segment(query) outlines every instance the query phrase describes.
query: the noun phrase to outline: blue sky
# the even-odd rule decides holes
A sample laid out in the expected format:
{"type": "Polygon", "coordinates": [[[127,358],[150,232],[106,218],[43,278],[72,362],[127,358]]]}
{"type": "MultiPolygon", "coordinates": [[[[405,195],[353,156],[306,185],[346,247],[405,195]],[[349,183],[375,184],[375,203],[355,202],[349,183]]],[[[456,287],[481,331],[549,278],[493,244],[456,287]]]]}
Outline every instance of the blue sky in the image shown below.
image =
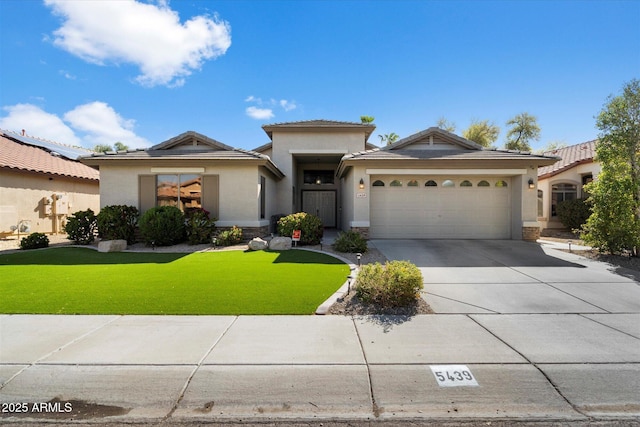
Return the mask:
{"type": "Polygon", "coordinates": [[[363,1],[241,1],[132,1],[1,0],[0,5],[0,128],[91,148],[98,143],[123,142],[133,148],[156,144],[191,129],[232,146],[250,149],[269,142],[261,124],[316,119],[359,121],[360,115],[374,115],[377,128],[370,141],[379,145],[378,135],[394,132],[404,137],[434,125],[441,116],[456,124],[459,135],[474,119],[491,121],[502,128],[496,146],[503,147],[508,119],[523,111],[536,115],[543,134],[532,148],[541,148],[551,142],[578,143],[596,138],[595,118],[609,95],[618,93],[624,83],[640,75],[640,1],[363,1]]]}

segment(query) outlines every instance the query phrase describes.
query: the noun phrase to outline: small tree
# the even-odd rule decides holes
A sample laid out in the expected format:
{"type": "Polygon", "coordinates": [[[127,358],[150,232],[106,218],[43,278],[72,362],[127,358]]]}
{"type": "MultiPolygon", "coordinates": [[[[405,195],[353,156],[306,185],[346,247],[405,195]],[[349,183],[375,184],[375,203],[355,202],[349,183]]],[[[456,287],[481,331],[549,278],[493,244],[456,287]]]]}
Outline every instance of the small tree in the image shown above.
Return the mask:
{"type": "Polygon", "coordinates": [[[380,139],[382,144],[386,145],[390,145],[397,141],[399,139],[399,135],[393,132],[389,133],[391,134],[378,135],[380,139]]]}
{"type": "Polygon", "coordinates": [[[466,130],[462,132],[462,136],[467,139],[477,143],[484,147],[490,147],[497,139],[500,132],[500,128],[487,120],[482,121],[474,120],[466,130]]]}
{"type": "Polygon", "coordinates": [[[515,116],[515,117],[506,122],[506,126],[511,126],[507,133],[505,147],[510,150],[531,151],[530,141],[535,140],[539,140],[540,136],[540,128],[537,123],[537,118],[525,112],[515,116]]]}
{"type": "Polygon", "coordinates": [[[592,214],[585,225],[583,238],[591,245],[609,253],[617,253],[628,250],[637,256],[640,245],[640,80],[634,79],[623,87],[622,95],[609,97],[607,102],[597,118],[597,126],[601,131],[596,147],[596,159],[601,163],[601,172],[596,179],[586,187],[591,196],[588,200],[592,203],[592,214]]]}
{"type": "Polygon", "coordinates": [[[363,115],[364,116],[360,116],[361,123],[365,124],[369,124],[374,122],[375,118],[373,116],[369,116],[363,115]]]}
{"type": "Polygon", "coordinates": [[[453,122],[451,122],[444,117],[440,117],[436,123],[437,127],[448,132],[454,133],[456,130],[456,124],[453,122]]]}

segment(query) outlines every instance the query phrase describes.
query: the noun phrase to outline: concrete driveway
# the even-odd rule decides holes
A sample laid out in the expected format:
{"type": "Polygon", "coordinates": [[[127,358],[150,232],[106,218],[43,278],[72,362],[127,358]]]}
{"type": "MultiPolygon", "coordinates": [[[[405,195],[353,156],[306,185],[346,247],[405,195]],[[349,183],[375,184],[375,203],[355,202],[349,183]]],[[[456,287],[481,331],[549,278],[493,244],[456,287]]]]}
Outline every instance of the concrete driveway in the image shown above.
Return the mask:
{"type": "Polygon", "coordinates": [[[373,244],[389,259],[412,261],[421,269],[424,279],[424,297],[437,313],[455,313],[550,314],[573,313],[595,314],[612,313],[640,313],[640,287],[633,271],[616,269],[608,265],[554,249],[549,245],[519,241],[501,240],[373,240],[373,244]]]}

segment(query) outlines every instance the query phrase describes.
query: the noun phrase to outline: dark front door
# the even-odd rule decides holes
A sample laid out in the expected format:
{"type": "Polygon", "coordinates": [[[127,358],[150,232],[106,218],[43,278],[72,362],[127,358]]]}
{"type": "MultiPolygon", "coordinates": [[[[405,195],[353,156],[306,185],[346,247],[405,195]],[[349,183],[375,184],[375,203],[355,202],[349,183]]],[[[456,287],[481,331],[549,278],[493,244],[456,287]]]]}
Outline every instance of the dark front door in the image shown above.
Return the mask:
{"type": "Polygon", "coordinates": [[[324,227],[336,227],[336,191],[302,191],[302,211],[318,216],[322,221],[324,227]]]}

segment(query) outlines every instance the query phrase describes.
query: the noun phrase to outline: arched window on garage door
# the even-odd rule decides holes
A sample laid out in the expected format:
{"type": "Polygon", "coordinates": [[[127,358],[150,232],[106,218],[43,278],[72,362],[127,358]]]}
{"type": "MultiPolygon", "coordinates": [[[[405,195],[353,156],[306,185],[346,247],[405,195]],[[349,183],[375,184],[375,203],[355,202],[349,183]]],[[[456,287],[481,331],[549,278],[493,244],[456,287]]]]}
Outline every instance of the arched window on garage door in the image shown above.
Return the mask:
{"type": "Polygon", "coordinates": [[[465,180],[461,182],[460,186],[463,187],[472,187],[472,183],[468,180],[465,180]]]}
{"type": "Polygon", "coordinates": [[[508,185],[505,180],[498,180],[495,185],[495,187],[501,188],[505,188],[509,186],[508,185]]]}
{"type": "Polygon", "coordinates": [[[384,187],[385,185],[385,183],[384,182],[380,180],[377,180],[372,183],[373,188],[374,187],[384,187]]]}
{"type": "Polygon", "coordinates": [[[437,185],[436,181],[432,180],[428,180],[425,184],[425,187],[437,187],[437,185]]]}
{"type": "Polygon", "coordinates": [[[418,187],[419,185],[417,180],[410,180],[407,184],[408,187],[418,187]]]}
{"type": "Polygon", "coordinates": [[[455,184],[453,180],[447,179],[448,180],[444,180],[442,184],[442,187],[455,187],[455,184]]]}
{"type": "Polygon", "coordinates": [[[398,180],[392,180],[390,184],[390,187],[402,187],[402,181],[398,180]]]}
{"type": "Polygon", "coordinates": [[[490,187],[490,186],[489,182],[485,180],[481,180],[477,185],[479,187],[490,187]]]}

